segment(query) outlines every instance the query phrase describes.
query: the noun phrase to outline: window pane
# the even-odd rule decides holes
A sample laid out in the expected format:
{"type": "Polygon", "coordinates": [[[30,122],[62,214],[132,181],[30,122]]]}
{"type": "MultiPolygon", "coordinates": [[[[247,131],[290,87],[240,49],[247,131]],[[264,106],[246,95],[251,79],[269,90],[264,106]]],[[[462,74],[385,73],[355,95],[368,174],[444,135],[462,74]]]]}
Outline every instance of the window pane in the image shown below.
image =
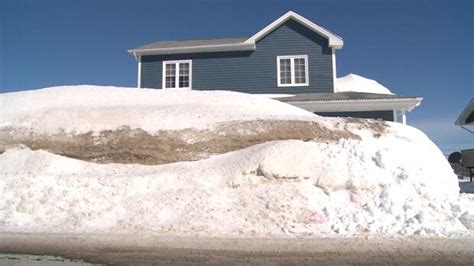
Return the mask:
{"type": "Polygon", "coordinates": [[[183,75],[187,75],[185,76],[189,75],[189,63],[180,63],[179,66],[179,72],[180,76],[183,75]]]}
{"type": "Polygon", "coordinates": [[[188,88],[189,86],[189,63],[180,63],[179,66],[179,88],[188,88]]]}
{"type": "Polygon", "coordinates": [[[306,83],[305,66],[305,60],[302,58],[295,58],[294,61],[295,80],[295,84],[299,84],[306,83]]]}
{"type": "Polygon", "coordinates": [[[291,59],[280,59],[280,83],[283,84],[291,84],[291,59]]]}
{"type": "Polygon", "coordinates": [[[174,88],[175,86],[175,79],[176,69],[175,71],[176,65],[174,64],[166,64],[165,71],[165,88],[174,88]]]}
{"type": "Polygon", "coordinates": [[[181,88],[185,88],[189,87],[189,77],[187,76],[180,76],[179,79],[179,87],[181,88]]]}

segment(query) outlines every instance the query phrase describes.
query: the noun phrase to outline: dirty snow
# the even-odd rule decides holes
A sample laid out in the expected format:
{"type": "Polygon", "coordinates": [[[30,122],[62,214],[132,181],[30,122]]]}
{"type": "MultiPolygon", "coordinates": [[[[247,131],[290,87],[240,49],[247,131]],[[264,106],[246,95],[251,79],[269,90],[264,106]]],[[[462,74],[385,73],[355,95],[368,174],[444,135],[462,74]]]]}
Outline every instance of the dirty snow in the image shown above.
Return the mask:
{"type": "MultiPolygon", "coordinates": [[[[109,232],[154,231],[178,234],[192,234],[226,236],[231,235],[327,235],[336,234],[349,235],[367,233],[395,235],[400,234],[447,234],[466,231],[459,219],[468,211],[458,200],[459,194],[456,179],[447,168],[433,166],[429,161],[416,163],[419,153],[415,152],[404,157],[398,154],[413,147],[422,147],[423,143],[411,142],[392,137],[366,141],[342,140],[336,144],[295,141],[279,141],[262,144],[238,151],[195,162],[183,162],[159,166],[125,165],[116,164],[100,165],[67,158],[41,151],[34,151],[24,148],[11,149],[0,155],[1,179],[0,192],[3,196],[0,201],[0,230],[18,232],[109,232]],[[393,151],[392,144],[397,144],[393,151]]],[[[443,156],[435,151],[428,159],[436,160],[443,156]]]]}
{"type": "MultiPolygon", "coordinates": [[[[107,101],[92,99],[86,104],[86,109],[99,105],[95,111],[99,119],[116,118],[105,122],[102,128],[94,123],[94,130],[105,130],[120,124],[113,121],[124,121],[132,126],[145,126],[145,122],[165,120],[164,125],[154,125],[148,129],[184,127],[173,125],[168,117],[181,117],[195,127],[209,126],[215,120],[268,117],[275,111],[277,115],[325,121],[335,129],[342,127],[359,135],[361,139],[341,139],[335,142],[325,142],[290,140],[268,142],[206,159],[192,162],[180,162],[155,166],[124,164],[97,164],[64,157],[40,150],[33,151],[24,147],[11,148],[0,155],[0,231],[13,232],[56,232],[131,233],[139,231],[166,233],[177,235],[235,236],[286,236],[290,235],[307,236],[383,234],[391,236],[404,235],[448,235],[468,234],[473,227],[473,208],[474,198],[460,194],[457,179],[441,152],[423,133],[411,127],[389,122],[389,132],[377,138],[369,130],[345,127],[339,119],[324,119],[271,100],[237,93],[217,92],[161,92],[163,97],[175,103],[184,98],[194,96],[212,105],[231,95],[239,105],[228,100],[220,103],[226,110],[234,108],[236,115],[217,114],[214,120],[207,115],[197,123],[187,110],[183,115],[184,105],[168,106],[166,101],[154,102],[154,108],[148,114],[142,102],[137,103],[137,111],[130,107],[132,100],[147,102],[146,98],[156,94],[129,89],[119,93],[118,89],[104,88],[111,91],[111,106],[107,105],[107,101]],[[139,114],[143,116],[139,122],[131,121],[120,112],[113,115],[112,110],[121,110],[128,115],[139,114]],[[255,110],[257,114],[253,117],[243,110],[255,110]],[[121,100],[132,110],[126,110],[120,107],[121,100]],[[257,103],[269,106],[253,106],[257,103]]],[[[34,129],[49,130],[67,126],[64,130],[87,130],[83,120],[72,122],[70,117],[52,127],[47,116],[42,116],[47,127],[32,123],[31,115],[24,121],[28,111],[22,107],[15,110],[16,104],[34,100],[34,92],[24,92],[9,97],[17,102],[8,104],[8,116],[2,118],[2,122],[19,123],[24,122],[34,129]]],[[[95,93],[89,87],[68,88],[78,98],[95,93]]],[[[38,103],[33,109],[42,114],[52,113],[47,104],[38,103]]],[[[55,107],[69,105],[57,99],[47,99],[55,107]]],[[[206,109],[197,102],[186,99],[197,111],[206,109]]],[[[39,95],[52,93],[56,88],[38,91],[39,95]]],[[[80,101],[72,100],[74,107],[82,106],[80,101]]]]}
{"type": "Polygon", "coordinates": [[[335,84],[335,92],[348,92],[352,91],[359,92],[371,93],[386,94],[394,94],[390,90],[374,80],[370,79],[351,73],[343,77],[337,78],[335,84]]]}

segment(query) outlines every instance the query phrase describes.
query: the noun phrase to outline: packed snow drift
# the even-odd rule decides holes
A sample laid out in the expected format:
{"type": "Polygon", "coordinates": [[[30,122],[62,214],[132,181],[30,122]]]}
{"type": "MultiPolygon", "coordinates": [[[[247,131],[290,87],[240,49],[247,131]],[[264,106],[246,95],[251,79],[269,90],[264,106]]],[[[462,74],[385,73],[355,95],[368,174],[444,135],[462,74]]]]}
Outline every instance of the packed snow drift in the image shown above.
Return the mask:
{"type": "Polygon", "coordinates": [[[351,73],[343,77],[337,78],[335,84],[335,92],[352,92],[350,91],[359,92],[369,93],[386,94],[393,94],[389,89],[379,83],[375,80],[370,79],[351,73]]]}
{"type": "MultiPolygon", "coordinates": [[[[0,140],[5,150],[0,156],[0,232],[31,232],[124,233],[149,232],[179,235],[230,236],[314,236],[377,234],[392,235],[440,235],[469,234],[473,228],[473,198],[459,193],[457,178],[439,149],[420,131],[400,124],[361,119],[323,118],[277,101],[245,94],[228,92],[168,91],[84,86],[54,88],[0,95],[3,109],[0,126],[0,140]],[[131,164],[100,164],[54,154],[54,146],[66,137],[72,144],[88,133],[92,141],[113,141],[103,132],[115,132],[119,138],[129,138],[139,130],[153,137],[187,130],[200,133],[192,138],[184,137],[189,145],[207,139],[206,134],[216,136],[222,125],[237,125],[230,140],[237,141],[239,134],[249,141],[251,135],[259,137],[249,145],[235,146],[185,161],[155,165],[131,164]],[[28,141],[28,137],[49,143],[45,149],[39,149],[28,141]],[[281,129],[286,137],[274,139],[262,136],[266,131],[276,135],[281,129]],[[24,134],[12,143],[7,131],[24,134]],[[288,131],[285,126],[298,127],[300,130],[288,131]],[[301,130],[313,133],[298,135],[301,130]],[[31,108],[23,107],[28,102],[31,108]]],[[[184,152],[170,144],[170,155],[184,152]]],[[[166,145],[166,139],[159,139],[161,145],[166,145]]],[[[214,145],[226,145],[224,140],[214,145]]],[[[119,148],[109,144],[109,149],[119,148]]]]}

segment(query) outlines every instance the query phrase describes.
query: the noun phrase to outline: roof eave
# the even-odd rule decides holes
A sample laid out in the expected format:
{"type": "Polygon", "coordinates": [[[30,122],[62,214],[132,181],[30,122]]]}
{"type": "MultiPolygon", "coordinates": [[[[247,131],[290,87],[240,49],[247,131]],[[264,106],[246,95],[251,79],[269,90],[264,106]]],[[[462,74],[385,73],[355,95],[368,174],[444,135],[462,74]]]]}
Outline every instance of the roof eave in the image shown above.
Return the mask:
{"type": "Polygon", "coordinates": [[[171,54],[195,53],[208,52],[214,52],[237,51],[250,51],[255,50],[256,46],[253,44],[240,43],[238,44],[215,45],[195,46],[189,46],[177,47],[163,48],[141,49],[134,49],[128,50],[129,55],[134,56],[150,55],[171,54]]]}
{"type": "Polygon", "coordinates": [[[338,41],[340,40],[329,40],[329,47],[336,49],[342,49],[343,47],[343,42],[342,40],[338,41]]]}
{"type": "Polygon", "coordinates": [[[471,100],[466,106],[460,114],[456,121],[455,120],[455,125],[461,126],[466,125],[470,125],[472,124],[467,124],[466,121],[471,112],[474,110],[474,99],[471,99],[471,100]]]}
{"type": "Polygon", "coordinates": [[[423,98],[421,97],[414,97],[410,98],[382,99],[365,99],[331,100],[307,100],[291,101],[291,99],[282,99],[281,101],[315,112],[351,111],[370,111],[393,110],[403,110],[410,111],[419,106],[423,98]]]}

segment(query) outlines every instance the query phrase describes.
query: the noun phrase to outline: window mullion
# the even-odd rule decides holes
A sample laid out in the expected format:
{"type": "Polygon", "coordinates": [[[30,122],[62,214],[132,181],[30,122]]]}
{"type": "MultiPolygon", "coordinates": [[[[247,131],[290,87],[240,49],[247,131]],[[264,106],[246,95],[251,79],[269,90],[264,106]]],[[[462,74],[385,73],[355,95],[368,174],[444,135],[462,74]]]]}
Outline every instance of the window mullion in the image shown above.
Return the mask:
{"type": "Polygon", "coordinates": [[[180,65],[179,63],[175,63],[175,70],[176,68],[175,77],[175,88],[179,88],[179,65],[180,65]]]}
{"type": "Polygon", "coordinates": [[[291,80],[290,84],[294,85],[295,83],[296,85],[295,80],[295,75],[294,62],[294,58],[291,58],[290,61],[290,68],[291,76],[291,80]]]}

